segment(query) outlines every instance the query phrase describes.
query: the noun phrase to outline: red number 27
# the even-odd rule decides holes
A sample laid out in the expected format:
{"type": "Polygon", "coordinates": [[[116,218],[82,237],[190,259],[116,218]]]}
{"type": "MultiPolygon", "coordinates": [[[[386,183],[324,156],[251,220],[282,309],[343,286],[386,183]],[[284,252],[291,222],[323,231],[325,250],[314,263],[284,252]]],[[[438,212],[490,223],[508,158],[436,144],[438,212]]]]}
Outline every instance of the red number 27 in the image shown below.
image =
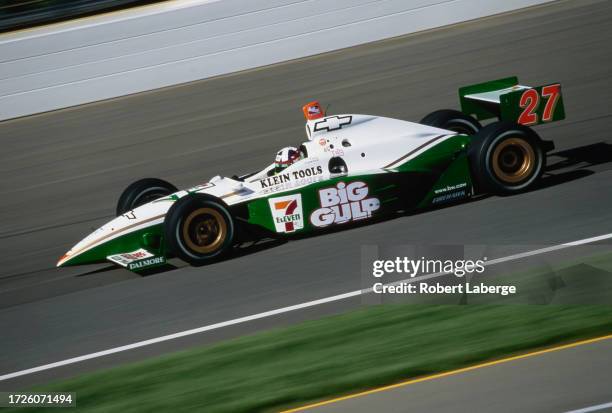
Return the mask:
{"type": "MultiPolygon", "coordinates": [[[[531,125],[538,123],[538,114],[536,113],[540,105],[540,96],[536,89],[527,89],[522,95],[519,103],[520,107],[524,110],[518,118],[518,124],[531,125]]],[[[560,96],[560,84],[554,84],[552,85],[544,86],[541,93],[542,98],[546,99],[546,104],[542,116],[542,121],[545,122],[551,121],[560,96]]]]}

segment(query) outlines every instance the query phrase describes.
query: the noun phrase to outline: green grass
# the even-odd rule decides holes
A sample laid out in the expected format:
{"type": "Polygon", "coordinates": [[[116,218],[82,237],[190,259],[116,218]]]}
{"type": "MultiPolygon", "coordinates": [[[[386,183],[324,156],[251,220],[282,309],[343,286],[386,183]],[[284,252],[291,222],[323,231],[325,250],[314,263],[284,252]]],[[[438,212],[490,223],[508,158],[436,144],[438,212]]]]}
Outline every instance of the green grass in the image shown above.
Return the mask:
{"type": "Polygon", "coordinates": [[[349,313],[241,338],[216,345],[167,355],[143,362],[85,375],[64,382],[47,385],[42,388],[51,391],[72,391],[77,393],[77,410],[97,412],[203,411],[210,412],[240,412],[269,411],[339,394],[394,382],[408,378],[456,368],[530,349],[583,338],[612,333],[612,306],[537,306],[527,305],[481,306],[386,305],[366,308],[349,313]]]}

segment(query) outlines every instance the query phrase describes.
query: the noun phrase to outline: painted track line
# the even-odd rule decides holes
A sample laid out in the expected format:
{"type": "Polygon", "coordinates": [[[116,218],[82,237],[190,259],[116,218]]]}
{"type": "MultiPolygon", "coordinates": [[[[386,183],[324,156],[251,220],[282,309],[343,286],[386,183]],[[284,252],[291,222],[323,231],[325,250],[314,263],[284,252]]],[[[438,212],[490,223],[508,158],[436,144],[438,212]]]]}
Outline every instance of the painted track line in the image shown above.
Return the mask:
{"type": "Polygon", "coordinates": [[[593,412],[609,408],[612,408],[612,402],[608,402],[610,403],[606,403],[598,405],[591,406],[580,409],[569,411],[565,413],[586,413],[593,412]]]}
{"type": "MultiPolygon", "coordinates": [[[[372,292],[372,288],[364,290],[358,290],[289,306],[204,326],[175,333],[137,342],[96,352],[75,357],[18,371],[0,375],[0,382],[18,377],[36,373],[105,356],[139,348],[192,335],[274,316],[294,311],[313,307],[324,304],[343,300],[372,292]]],[[[605,240],[612,239],[612,233],[588,238],[516,254],[487,261],[487,266],[515,260],[605,240]]],[[[410,283],[447,275],[448,273],[441,272],[395,282],[388,284],[410,283]]]]}
{"type": "MultiPolygon", "coordinates": [[[[279,413],[294,413],[312,409],[343,401],[386,391],[414,384],[452,376],[471,371],[532,357],[589,344],[606,340],[612,339],[612,335],[607,335],[542,349],[500,359],[490,361],[466,367],[430,375],[408,380],[394,384],[380,387],[356,393],[338,397],[283,411],[279,413]]],[[[612,406],[612,402],[607,404],[594,406],[565,413],[585,413],[603,409],[612,406]]]]}

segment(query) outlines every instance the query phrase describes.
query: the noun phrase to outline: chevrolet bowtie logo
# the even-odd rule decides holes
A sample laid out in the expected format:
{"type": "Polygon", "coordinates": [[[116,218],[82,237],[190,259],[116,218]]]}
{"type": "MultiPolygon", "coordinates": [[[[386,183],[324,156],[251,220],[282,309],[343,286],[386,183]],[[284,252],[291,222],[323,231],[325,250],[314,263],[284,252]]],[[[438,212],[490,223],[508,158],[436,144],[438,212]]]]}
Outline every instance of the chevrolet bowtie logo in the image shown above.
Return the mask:
{"type": "Polygon", "coordinates": [[[350,124],[352,120],[352,116],[334,116],[328,117],[323,120],[316,123],[314,129],[315,132],[324,130],[331,131],[335,130],[340,129],[345,125],[350,124]]]}

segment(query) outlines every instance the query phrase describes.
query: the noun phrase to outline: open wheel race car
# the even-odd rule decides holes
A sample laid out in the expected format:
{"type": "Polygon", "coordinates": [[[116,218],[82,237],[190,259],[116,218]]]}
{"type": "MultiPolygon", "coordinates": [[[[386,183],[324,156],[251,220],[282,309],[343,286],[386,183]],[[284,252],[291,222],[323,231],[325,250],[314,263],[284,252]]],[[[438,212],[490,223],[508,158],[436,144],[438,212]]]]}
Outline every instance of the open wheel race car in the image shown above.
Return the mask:
{"type": "Polygon", "coordinates": [[[352,114],[326,116],[317,101],[304,106],[307,140],[295,151],[260,171],[233,178],[216,176],[206,183],[181,191],[164,180],[148,178],[133,183],[120,195],[115,218],[79,242],[58,261],[58,267],[109,261],[136,272],[167,263],[167,259],[175,257],[194,265],[202,265],[222,256],[248,237],[276,237],[309,233],[404,211],[413,211],[459,201],[477,194],[488,193],[508,195],[529,189],[538,181],[545,167],[546,153],[555,147],[552,142],[542,140],[530,127],[565,118],[560,84],[532,87],[523,86],[513,77],[461,88],[459,92],[462,111],[440,110],[427,115],[418,123],[376,116],[352,114]],[[498,118],[484,127],[478,121],[498,118]]]}

